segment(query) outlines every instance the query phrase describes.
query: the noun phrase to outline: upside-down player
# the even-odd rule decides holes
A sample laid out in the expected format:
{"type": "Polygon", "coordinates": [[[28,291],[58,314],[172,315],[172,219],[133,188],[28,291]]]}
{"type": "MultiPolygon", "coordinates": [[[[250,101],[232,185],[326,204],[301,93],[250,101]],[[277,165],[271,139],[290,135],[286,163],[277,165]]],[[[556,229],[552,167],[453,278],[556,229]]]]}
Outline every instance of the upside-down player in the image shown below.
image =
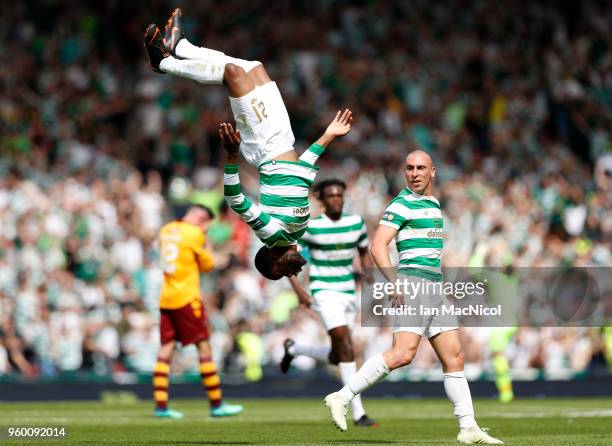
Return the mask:
{"type": "Polygon", "coordinates": [[[212,49],[194,46],[185,38],[181,28],[181,10],[176,8],[168,21],[163,39],[157,25],[150,24],[145,34],[145,42],[152,68],[156,71],[191,79],[203,84],[226,85],[236,124],[236,131],[228,124],[222,124],[219,130],[225,144],[239,148],[246,161],[259,168],[261,191],[261,206],[255,205],[240,191],[238,157],[230,154],[225,170],[225,194],[227,202],[255,232],[265,245],[255,256],[255,265],[264,277],[274,280],[297,274],[306,262],[297,251],[297,241],[305,231],[309,220],[308,191],[314,180],[318,169],[315,164],[319,157],[333,140],[348,133],[352,122],[352,114],[348,109],[338,113],[323,135],[299,157],[293,149],[295,140],[285,106],[276,84],[271,79],[261,63],[234,58],[212,49]]]}
{"type": "Polygon", "coordinates": [[[182,219],[168,223],[161,229],[159,239],[164,278],[160,299],[160,334],[161,346],[154,369],[153,386],[154,386],[155,416],[162,418],[172,418],[179,419],[184,416],[179,412],[168,408],[168,394],[170,365],[177,341],[183,345],[196,344],[199,353],[200,373],[209,400],[211,417],[221,417],[235,415],[243,411],[242,405],[231,405],[223,402],[220,380],[214,363],[211,358],[211,348],[209,342],[209,330],[204,307],[200,297],[200,272],[210,271],[213,267],[212,255],[204,249],[205,233],[213,217],[212,212],[204,206],[195,205],[190,207],[182,219]]]}

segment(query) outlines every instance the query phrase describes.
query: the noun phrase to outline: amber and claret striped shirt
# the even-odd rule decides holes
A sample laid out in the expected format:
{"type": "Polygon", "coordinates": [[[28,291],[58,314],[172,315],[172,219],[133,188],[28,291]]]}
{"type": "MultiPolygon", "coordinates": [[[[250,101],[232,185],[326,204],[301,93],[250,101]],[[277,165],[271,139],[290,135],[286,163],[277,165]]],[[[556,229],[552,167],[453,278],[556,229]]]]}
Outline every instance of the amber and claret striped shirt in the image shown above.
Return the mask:
{"type": "Polygon", "coordinates": [[[210,252],[204,248],[205,236],[200,228],[192,224],[181,221],[172,221],[161,228],[159,236],[161,259],[164,275],[163,284],[160,297],[160,309],[178,309],[200,298],[200,272],[209,272],[213,267],[213,260],[210,252]]]}

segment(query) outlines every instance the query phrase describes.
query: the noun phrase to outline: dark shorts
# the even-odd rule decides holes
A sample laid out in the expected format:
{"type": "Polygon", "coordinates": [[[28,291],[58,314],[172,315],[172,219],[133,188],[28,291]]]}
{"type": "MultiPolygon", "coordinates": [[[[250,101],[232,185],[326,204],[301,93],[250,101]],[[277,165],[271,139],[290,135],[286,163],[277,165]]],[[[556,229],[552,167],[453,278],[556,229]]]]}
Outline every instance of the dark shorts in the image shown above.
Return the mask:
{"type": "Polygon", "coordinates": [[[160,339],[162,345],[174,341],[180,341],[182,345],[187,345],[209,339],[209,332],[208,323],[202,302],[198,299],[178,309],[162,309],[160,320],[160,339]]]}

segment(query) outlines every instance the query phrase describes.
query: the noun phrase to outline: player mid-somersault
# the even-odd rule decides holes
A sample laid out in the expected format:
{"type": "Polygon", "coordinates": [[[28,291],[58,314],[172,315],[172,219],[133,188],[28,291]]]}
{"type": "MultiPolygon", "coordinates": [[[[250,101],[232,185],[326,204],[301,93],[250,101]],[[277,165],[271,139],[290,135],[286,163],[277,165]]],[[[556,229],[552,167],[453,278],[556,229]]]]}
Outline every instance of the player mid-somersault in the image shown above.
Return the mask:
{"type": "Polygon", "coordinates": [[[194,46],[185,38],[181,28],[181,10],[176,8],[168,21],[163,38],[156,24],[149,25],[144,37],[152,68],[156,71],[192,79],[200,83],[226,85],[236,124],[236,130],[229,124],[223,123],[218,130],[229,156],[225,169],[225,196],[231,207],[248,223],[265,245],[255,256],[255,265],[264,277],[274,280],[297,274],[306,262],[297,251],[297,242],[306,230],[310,216],[308,193],[317,173],[316,161],[332,141],[350,131],[353,118],[350,109],[339,112],[321,137],[299,157],[293,149],[294,139],[287,111],[276,83],[272,81],[261,63],[234,58],[212,49],[194,46]],[[261,188],[260,205],[255,205],[241,191],[238,173],[238,148],[247,161],[259,169],[261,188]]]}

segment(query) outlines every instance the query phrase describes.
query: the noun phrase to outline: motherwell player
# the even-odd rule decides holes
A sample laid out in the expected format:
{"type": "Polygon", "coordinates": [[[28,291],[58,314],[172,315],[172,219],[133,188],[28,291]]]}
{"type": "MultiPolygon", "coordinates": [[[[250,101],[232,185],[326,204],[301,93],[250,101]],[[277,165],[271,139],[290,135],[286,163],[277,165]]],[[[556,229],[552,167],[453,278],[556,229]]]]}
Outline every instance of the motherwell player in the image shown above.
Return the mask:
{"type": "Polygon", "coordinates": [[[213,217],[211,210],[203,206],[193,204],[182,219],[168,223],[161,229],[159,238],[164,277],[160,300],[160,332],[161,346],[154,372],[153,384],[156,407],[155,416],[162,418],[183,418],[182,413],[168,408],[168,395],[170,364],[177,340],[183,345],[196,344],[199,353],[200,371],[202,379],[211,407],[211,416],[216,417],[231,416],[242,412],[242,406],[223,403],[220,381],[215,364],[211,358],[211,348],[209,342],[209,330],[204,308],[200,296],[200,273],[210,271],[213,267],[212,255],[204,249],[205,233],[213,217]]]}

